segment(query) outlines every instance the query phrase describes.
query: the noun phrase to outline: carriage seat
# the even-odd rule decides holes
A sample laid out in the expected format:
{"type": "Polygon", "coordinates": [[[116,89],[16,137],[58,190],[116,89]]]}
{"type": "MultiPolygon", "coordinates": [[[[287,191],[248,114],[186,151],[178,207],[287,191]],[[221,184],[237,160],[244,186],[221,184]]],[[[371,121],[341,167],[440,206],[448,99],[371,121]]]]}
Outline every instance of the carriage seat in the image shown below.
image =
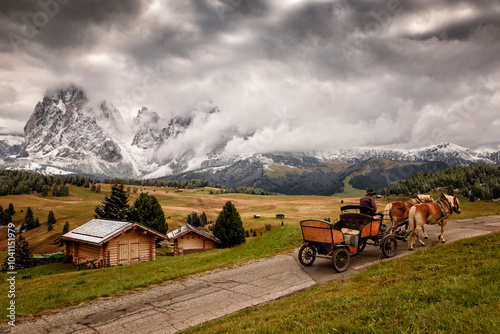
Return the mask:
{"type": "Polygon", "coordinates": [[[357,213],[345,213],[340,215],[339,221],[335,223],[335,228],[342,230],[343,233],[350,234],[359,234],[359,232],[363,226],[371,222],[372,218],[371,216],[357,213]]]}

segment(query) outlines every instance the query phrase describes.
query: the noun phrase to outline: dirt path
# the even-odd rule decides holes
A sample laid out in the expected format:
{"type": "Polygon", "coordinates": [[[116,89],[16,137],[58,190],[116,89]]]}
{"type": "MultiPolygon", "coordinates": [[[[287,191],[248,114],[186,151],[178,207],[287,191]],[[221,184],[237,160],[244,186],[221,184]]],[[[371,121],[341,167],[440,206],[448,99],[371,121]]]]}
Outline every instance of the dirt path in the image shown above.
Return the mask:
{"type": "MultiPolygon", "coordinates": [[[[314,285],[332,281],[355,273],[382,259],[380,249],[368,245],[362,255],[352,258],[350,268],[340,275],[334,271],[328,259],[318,259],[313,266],[305,268],[298,264],[296,252],[258,261],[250,264],[164,286],[159,286],[138,293],[96,303],[78,308],[69,308],[57,313],[19,324],[13,328],[4,326],[2,332],[11,333],[132,333],[136,334],[147,333],[174,333],[229,314],[237,311],[295,293],[314,285]]],[[[446,240],[450,242],[469,237],[500,231],[500,216],[493,216],[450,221],[445,232],[446,240]]],[[[438,241],[439,227],[433,226],[426,229],[430,239],[426,240],[427,246],[438,241]]],[[[400,241],[400,251],[397,257],[408,255],[406,243],[400,241]]]]}

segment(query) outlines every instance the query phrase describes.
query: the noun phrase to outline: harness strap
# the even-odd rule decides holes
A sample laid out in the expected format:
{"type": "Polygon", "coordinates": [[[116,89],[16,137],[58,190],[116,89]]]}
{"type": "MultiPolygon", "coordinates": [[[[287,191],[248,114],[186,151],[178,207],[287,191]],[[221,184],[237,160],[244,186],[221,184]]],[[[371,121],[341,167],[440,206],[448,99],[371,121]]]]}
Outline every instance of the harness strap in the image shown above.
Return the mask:
{"type": "Polygon", "coordinates": [[[442,216],[440,217],[444,217],[447,213],[444,207],[444,205],[440,199],[439,201],[437,201],[440,207],[442,216]]]}
{"type": "MultiPolygon", "coordinates": [[[[437,203],[438,203],[440,207],[441,213],[441,217],[437,218],[436,220],[429,224],[431,225],[435,224],[438,221],[445,217],[448,213],[444,207],[444,205],[441,199],[438,200],[434,202],[437,203]]],[[[446,200],[450,207],[450,213],[449,211],[450,217],[453,212],[451,205],[447,199],[446,200]]]]}

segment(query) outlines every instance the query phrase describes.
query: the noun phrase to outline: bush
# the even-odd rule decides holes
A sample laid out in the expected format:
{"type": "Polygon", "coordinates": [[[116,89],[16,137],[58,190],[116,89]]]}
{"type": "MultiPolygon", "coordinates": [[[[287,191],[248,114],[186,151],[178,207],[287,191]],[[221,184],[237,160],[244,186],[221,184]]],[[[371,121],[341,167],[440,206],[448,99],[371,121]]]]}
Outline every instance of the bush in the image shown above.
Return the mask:
{"type": "Polygon", "coordinates": [[[69,231],[69,223],[70,222],[66,221],[64,226],[63,229],[62,234],[68,233],[69,231]]]}
{"type": "Polygon", "coordinates": [[[53,228],[53,224],[57,223],[56,222],[56,221],[53,211],[49,211],[47,223],[48,225],[48,229],[46,230],[51,231],[53,228]]]}
{"type": "Polygon", "coordinates": [[[8,251],[7,253],[1,269],[3,271],[12,271],[20,269],[32,267],[32,253],[28,250],[29,245],[27,241],[21,236],[15,240],[15,249],[12,255],[14,258],[14,263],[13,268],[8,264],[8,259],[11,255],[8,251]]]}

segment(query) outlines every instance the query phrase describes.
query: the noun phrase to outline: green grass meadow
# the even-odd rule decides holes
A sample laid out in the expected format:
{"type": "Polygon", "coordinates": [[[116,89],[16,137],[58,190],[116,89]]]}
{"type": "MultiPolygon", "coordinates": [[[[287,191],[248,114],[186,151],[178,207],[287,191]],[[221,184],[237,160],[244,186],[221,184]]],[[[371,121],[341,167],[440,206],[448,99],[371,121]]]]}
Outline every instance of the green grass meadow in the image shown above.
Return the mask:
{"type": "MultiPolygon", "coordinates": [[[[433,247],[423,252],[419,251],[403,259],[380,263],[351,278],[310,289],[301,294],[241,312],[236,315],[196,328],[193,332],[248,332],[271,333],[291,332],[314,333],[383,332],[383,326],[393,333],[416,332],[446,332],[438,327],[426,327],[429,323],[438,322],[439,316],[450,311],[458,312],[456,319],[452,312],[449,321],[463,321],[469,330],[498,323],[499,298],[498,293],[498,274],[498,247],[500,235],[496,235],[433,247]],[[478,324],[468,324],[461,305],[469,305],[469,297],[459,297],[458,292],[465,294],[467,285],[471,286],[471,296],[482,302],[471,306],[494,317],[474,320],[478,324]],[[475,287],[473,282],[481,282],[481,286],[475,287]],[[451,310],[456,302],[460,308],[451,310]]],[[[139,192],[130,194],[129,203],[132,204],[141,191],[156,195],[168,219],[169,231],[185,223],[186,216],[192,212],[206,212],[208,219],[214,221],[226,201],[231,201],[240,213],[245,229],[251,233],[246,243],[231,249],[220,249],[180,257],[158,256],[156,261],[118,267],[79,271],[71,264],[57,263],[18,271],[16,282],[16,314],[18,318],[43,314],[55,309],[130,292],[212,270],[234,266],[248,261],[292,251],[300,246],[302,237],[298,222],[304,219],[337,219],[342,205],[359,203],[359,196],[345,197],[226,194],[209,194],[209,189],[189,189],[177,194],[170,188],[139,187],[139,192]],[[275,219],[277,213],[285,213],[286,219],[275,219]],[[265,225],[273,226],[270,232],[266,230],[265,225]],[[255,219],[254,214],[259,214],[262,218],[255,219]],[[252,237],[252,231],[256,231],[257,237],[252,237]]],[[[72,229],[92,219],[95,207],[110,193],[110,185],[102,185],[102,192],[97,194],[87,189],[70,186],[70,197],[43,197],[39,194],[2,196],[0,202],[5,209],[12,202],[17,213],[13,216],[14,223],[19,226],[29,205],[42,225],[23,234],[35,254],[46,253],[62,250],[56,241],[66,220],[72,229]],[[47,231],[46,218],[50,210],[54,211],[57,222],[53,231],[47,231]]],[[[476,202],[461,198],[462,215],[453,215],[451,219],[500,214],[500,202],[476,202]]],[[[0,321],[5,323],[8,287],[6,273],[0,273],[0,321]]],[[[6,229],[0,229],[0,260],[5,257],[6,229]]],[[[376,200],[380,210],[390,201],[408,199],[396,196],[376,200]]]]}
{"type": "MultiPolygon", "coordinates": [[[[156,261],[145,262],[132,265],[90,270],[77,271],[73,264],[57,263],[18,271],[16,283],[16,316],[20,317],[42,313],[47,310],[58,308],[113,295],[139,288],[143,288],[214,269],[232,266],[246,261],[275,255],[293,250],[300,243],[301,233],[297,224],[276,227],[270,232],[231,249],[218,249],[202,253],[193,254],[180,257],[164,256],[157,256],[156,261]],[[32,278],[26,279],[20,278],[29,274],[32,278]]],[[[0,276],[0,296],[7,296],[9,286],[6,280],[7,274],[3,272],[0,276]]],[[[6,322],[7,298],[2,298],[0,309],[0,318],[6,322]]]]}
{"type": "Polygon", "coordinates": [[[395,333],[497,333],[500,326],[500,232],[489,235],[463,240],[448,244],[438,244],[426,250],[418,251],[403,258],[378,263],[348,278],[313,287],[301,293],[235,313],[223,318],[204,324],[183,333],[395,333]]]}

